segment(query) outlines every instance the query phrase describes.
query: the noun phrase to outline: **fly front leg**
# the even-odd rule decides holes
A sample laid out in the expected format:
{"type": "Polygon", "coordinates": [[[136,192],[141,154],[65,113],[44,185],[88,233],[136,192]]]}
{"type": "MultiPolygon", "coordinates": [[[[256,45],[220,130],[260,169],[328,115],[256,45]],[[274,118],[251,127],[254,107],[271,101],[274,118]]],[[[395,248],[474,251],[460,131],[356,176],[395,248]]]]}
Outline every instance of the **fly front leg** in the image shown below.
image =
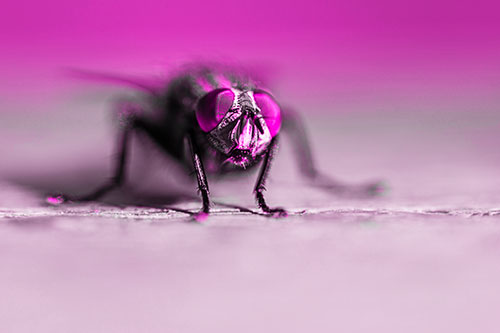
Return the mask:
{"type": "Polygon", "coordinates": [[[275,136],[272,140],[270,144],[267,152],[265,156],[254,191],[258,205],[264,212],[274,217],[285,217],[289,214],[281,207],[275,208],[270,208],[267,204],[264,197],[263,193],[266,189],[265,187],[268,176],[276,149],[278,136],[275,136]]]}
{"type": "Polygon", "coordinates": [[[381,182],[373,182],[357,185],[351,185],[340,182],[318,171],[314,162],[309,141],[303,121],[298,113],[293,110],[287,109],[283,111],[283,131],[287,133],[292,142],[299,168],[302,175],[307,178],[311,185],[337,194],[345,195],[360,196],[362,197],[380,195],[385,189],[385,185],[381,182]]]}
{"type": "Polygon", "coordinates": [[[207,217],[209,213],[210,207],[209,193],[209,189],[206,175],[200,155],[200,151],[198,146],[193,138],[193,135],[190,133],[188,137],[192,160],[196,175],[198,185],[198,189],[202,197],[202,210],[194,217],[198,220],[201,220],[207,217]]]}

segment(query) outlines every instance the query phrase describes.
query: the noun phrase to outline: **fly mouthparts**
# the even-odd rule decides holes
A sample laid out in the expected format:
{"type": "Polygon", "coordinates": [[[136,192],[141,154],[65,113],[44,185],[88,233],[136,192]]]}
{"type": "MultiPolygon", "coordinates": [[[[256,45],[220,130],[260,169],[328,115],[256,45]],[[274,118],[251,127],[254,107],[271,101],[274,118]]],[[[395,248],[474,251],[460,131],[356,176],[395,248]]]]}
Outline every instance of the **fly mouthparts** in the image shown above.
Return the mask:
{"type": "Polygon", "coordinates": [[[230,154],[232,158],[238,159],[250,157],[252,155],[251,150],[247,149],[234,149],[230,154]]]}

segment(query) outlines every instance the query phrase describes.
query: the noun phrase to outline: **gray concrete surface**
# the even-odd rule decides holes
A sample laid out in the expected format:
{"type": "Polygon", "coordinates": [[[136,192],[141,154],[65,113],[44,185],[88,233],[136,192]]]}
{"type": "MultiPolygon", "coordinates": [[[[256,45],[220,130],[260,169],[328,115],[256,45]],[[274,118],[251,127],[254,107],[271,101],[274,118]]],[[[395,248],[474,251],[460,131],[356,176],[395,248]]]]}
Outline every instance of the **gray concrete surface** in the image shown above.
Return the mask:
{"type": "Polygon", "coordinates": [[[130,185],[101,202],[54,207],[44,205],[43,194],[52,191],[84,192],[104,180],[108,172],[113,140],[104,111],[90,114],[81,112],[33,114],[22,118],[6,113],[0,123],[2,133],[0,203],[0,331],[5,332],[457,332],[497,332],[500,303],[500,191],[499,114],[487,113],[354,113],[306,118],[320,169],[340,179],[356,184],[372,179],[385,179],[391,188],[384,196],[368,199],[337,197],[307,186],[298,177],[286,139],[282,144],[280,154],[274,167],[268,193],[269,203],[286,207],[292,215],[285,219],[271,219],[229,207],[234,204],[257,212],[250,192],[256,175],[213,183],[214,215],[202,223],[194,223],[183,210],[195,211],[199,207],[194,184],[177,174],[178,169],[153,151],[142,149],[140,139],[135,142],[130,185]]]}

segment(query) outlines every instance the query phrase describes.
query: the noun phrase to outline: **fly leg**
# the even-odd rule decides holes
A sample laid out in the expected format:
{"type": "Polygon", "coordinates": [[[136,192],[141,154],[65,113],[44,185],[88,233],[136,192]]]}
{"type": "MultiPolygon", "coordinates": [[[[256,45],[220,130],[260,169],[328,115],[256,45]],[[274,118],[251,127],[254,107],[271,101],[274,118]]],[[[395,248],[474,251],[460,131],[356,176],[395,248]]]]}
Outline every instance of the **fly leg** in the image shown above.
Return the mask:
{"type": "Polygon", "coordinates": [[[91,193],[76,199],[76,201],[93,201],[99,199],[110,191],[124,184],[125,178],[125,169],[127,161],[128,153],[128,147],[129,139],[131,132],[131,128],[125,128],[121,134],[119,148],[118,157],[115,163],[115,170],[113,175],[111,179],[107,182],[91,193]]]}
{"type": "Polygon", "coordinates": [[[111,179],[92,192],[88,194],[80,196],[59,195],[47,197],[47,202],[53,204],[59,204],[70,201],[78,202],[87,201],[93,201],[99,199],[110,191],[122,185],[125,179],[125,168],[127,160],[129,139],[131,132],[131,128],[126,128],[121,132],[118,157],[115,163],[115,170],[111,179]]]}
{"type": "Polygon", "coordinates": [[[122,109],[119,114],[120,118],[120,123],[122,130],[119,137],[118,152],[114,167],[114,173],[110,180],[105,183],[92,192],[81,196],[57,195],[48,197],[47,202],[51,204],[59,204],[70,201],[79,202],[97,200],[112,190],[121,186],[125,180],[125,171],[128,154],[128,149],[131,133],[134,128],[137,110],[136,108],[130,105],[125,106],[121,105],[122,109]]]}
{"type": "Polygon", "coordinates": [[[293,110],[287,109],[283,116],[283,130],[289,137],[292,141],[301,174],[307,178],[311,185],[337,194],[359,196],[372,196],[380,194],[384,191],[385,187],[383,183],[376,182],[358,185],[350,185],[337,181],[318,171],[315,165],[306,131],[301,118],[298,113],[293,110]]]}
{"type": "Polygon", "coordinates": [[[194,218],[198,220],[203,220],[208,216],[210,208],[209,191],[208,183],[207,178],[200,155],[200,151],[198,146],[195,140],[193,140],[193,135],[190,133],[188,136],[189,145],[191,153],[192,160],[196,175],[198,185],[198,189],[202,197],[202,208],[200,212],[194,218]]]}
{"type": "Polygon", "coordinates": [[[264,159],[254,191],[257,202],[259,207],[266,213],[274,217],[285,217],[289,214],[282,208],[270,208],[267,204],[263,195],[263,193],[266,189],[265,187],[268,176],[270,170],[273,157],[276,150],[277,140],[278,136],[275,136],[272,140],[266,153],[264,159]]]}

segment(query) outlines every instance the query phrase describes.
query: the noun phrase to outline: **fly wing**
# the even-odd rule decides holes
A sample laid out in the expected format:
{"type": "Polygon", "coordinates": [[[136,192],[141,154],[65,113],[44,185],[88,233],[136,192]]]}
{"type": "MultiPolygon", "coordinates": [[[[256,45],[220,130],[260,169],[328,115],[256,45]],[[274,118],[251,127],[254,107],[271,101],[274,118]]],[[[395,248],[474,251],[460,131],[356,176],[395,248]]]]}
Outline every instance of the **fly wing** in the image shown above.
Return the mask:
{"type": "Polygon", "coordinates": [[[148,79],[129,75],[125,75],[103,72],[70,68],[65,70],[65,73],[73,77],[81,79],[103,82],[124,85],[133,87],[138,88],[144,91],[155,95],[159,95],[164,88],[165,84],[165,80],[157,79],[148,79]]]}

